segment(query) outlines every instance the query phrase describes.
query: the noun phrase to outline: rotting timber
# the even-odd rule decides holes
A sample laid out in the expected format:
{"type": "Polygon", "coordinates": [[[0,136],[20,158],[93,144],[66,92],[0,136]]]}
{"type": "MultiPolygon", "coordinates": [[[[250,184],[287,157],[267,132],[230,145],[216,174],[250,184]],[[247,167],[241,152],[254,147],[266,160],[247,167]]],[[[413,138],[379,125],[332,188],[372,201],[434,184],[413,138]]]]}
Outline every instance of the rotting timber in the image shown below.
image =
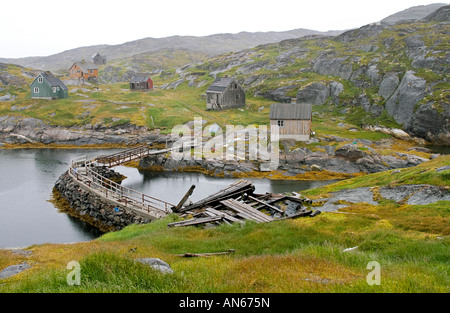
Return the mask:
{"type": "MultiPolygon", "coordinates": [[[[317,216],[321,212],[308,209],[307,205],[313,202],[306,198],[295,197],[279,194],[270,193],[262,194],[255,194],[255,186],[249,181],[245,180],[241,180],[195,203],[184,206],[176,211],[182,217],[187,219],[181,221],[168,224],[169,227],[178,227],[200,225],[209,225],[243,223],[247,220],[253,221],[257,223],[264,223],[293,218],[317,216]]],[[[191,187],[190,192],[194,189],[191,187]]]]}

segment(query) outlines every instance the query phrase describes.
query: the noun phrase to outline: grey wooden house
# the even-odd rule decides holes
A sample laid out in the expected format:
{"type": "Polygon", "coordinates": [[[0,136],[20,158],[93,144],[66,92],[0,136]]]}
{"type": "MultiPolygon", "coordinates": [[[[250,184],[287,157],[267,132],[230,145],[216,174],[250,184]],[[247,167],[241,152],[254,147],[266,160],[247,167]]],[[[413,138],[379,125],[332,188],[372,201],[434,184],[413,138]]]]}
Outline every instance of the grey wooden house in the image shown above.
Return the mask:
{"type": "Polygon", "coordinates": [[[291,139],[299,141],[309,141],[310,139],[312,120],[312,104],[304,103],[273,103],[270,108],[270,125],[279,125],[280,135],[280,140],[287,139],[291,139]]]}
{"type": "Polygon", "coordinates": [[[64,98],[68,97],[68,89],[66,85],[59,79],[54,76],[49,72],[43,72],[38,75],[30,85],[31,91],[31,99],[46,99],[50,100],[55,99],[64,98]]]}
{"type": "Polygon", "coordinates": [[[232,108],[236,108],[245,106],[245,92],[235,79],[231,78],[217,78],[211,85],[206,92],[206,101],[207,103],[206,108],[209,110],[222,110],[232,108]]]}
{"type": "Polygon", "coordinates": [[[99,54],[100,53],[95,53],[92,57],[92,62],[97,65],[102,65],[106,64],[106,57],[99,54]]]}

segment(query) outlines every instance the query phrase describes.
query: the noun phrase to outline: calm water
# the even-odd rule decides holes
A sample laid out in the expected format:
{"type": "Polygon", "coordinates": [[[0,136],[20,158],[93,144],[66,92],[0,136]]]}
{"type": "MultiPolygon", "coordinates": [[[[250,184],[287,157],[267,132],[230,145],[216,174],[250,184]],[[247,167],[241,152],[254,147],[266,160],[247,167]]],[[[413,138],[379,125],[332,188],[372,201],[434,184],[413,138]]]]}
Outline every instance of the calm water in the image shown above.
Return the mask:
{"type": "Polygon", "coordinates": [[[450,146],[426,146],[433,152],[431,153],[436,153],[444,155],[449,155],[450,153],[450,146]]]}
{"type": "MultiPolygon", "coordinates": [[[[94,157],[98,155],[115,153],[120,150],[27,149],[11,150],[0,150],[0,248],[21,247],[45,243],[63,243],[88,241],[98,237],[101,233],[89,225],[64,213],[58,213],[57,209],[49,201],[54,184],[60,175],[65,172],[71,159],[84,155],[94,157]]],[[[174,204],[178,203],[192,185],[197,185],[191,198],[192,201],[199,200],[233,183],[236,179],[213,178],[196,173],[156,173],[140,172],[135,169],[120,166],[116,170],[128,177],[122,184],[127,187],[149,194],[174,204]]],[[[257,193],[273,192],[280,193],[288,191],[300,191],[323,185],[330,182],[308,182],[274,181],[266,179],[254,179],[257,193]]]]}

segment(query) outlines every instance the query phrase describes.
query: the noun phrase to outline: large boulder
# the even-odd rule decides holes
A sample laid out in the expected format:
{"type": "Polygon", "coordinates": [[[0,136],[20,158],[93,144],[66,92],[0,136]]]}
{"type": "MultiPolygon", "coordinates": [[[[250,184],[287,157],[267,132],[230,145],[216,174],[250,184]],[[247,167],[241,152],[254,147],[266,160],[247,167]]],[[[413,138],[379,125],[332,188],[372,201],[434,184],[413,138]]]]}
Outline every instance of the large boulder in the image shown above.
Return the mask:
{"type": "Polygon", "coordinates": [[[445,145],[450,145],[450,105],[445,103],[440,103],[440,110],[437,108],[435,103],[429,102],[419,107],[412,117],[408,124],[405,125],[405,130],[414,136],[426,139],[431,142],[434,142],[445,145]]]}
{"type": "Polygon", "coordinates": [[[329,86],[325,84],[320,82],[316,82],[308,85],[300,89],[297,94],[297,103],[310,103],[314,105],[323,105],[326,101],[330,95],[330,90],[329,86]]]}

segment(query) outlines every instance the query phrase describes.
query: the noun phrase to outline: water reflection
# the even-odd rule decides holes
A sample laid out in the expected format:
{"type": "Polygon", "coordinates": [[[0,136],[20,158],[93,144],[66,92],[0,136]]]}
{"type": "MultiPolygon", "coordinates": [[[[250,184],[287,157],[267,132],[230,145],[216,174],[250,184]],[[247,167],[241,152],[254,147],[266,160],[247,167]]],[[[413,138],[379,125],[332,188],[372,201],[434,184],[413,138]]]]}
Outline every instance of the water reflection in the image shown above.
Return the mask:
{"type": "MultiPolygon", "coordinates": [[[[177,204],[189,189],[193,185],[197,185],[191,197],[191,201],[198,201],[224,188],[239,180],[235,178],[219,178],[207,176],[200,173],[160,172],[137,171],[136,169],[123,167],[116,167],[117,171],[128,177],[122,183],[123,186],[157,197],[173,204],[177,204]]],[[[335,182],[335,180],[331,181],[295,181],[275,180],[265,179],[249,179],[255,186],[255,193],[272,193],[297,192],[322,186],[335,182]]]]}
{"type": "MultiPolygon", "coordinates": [[[[29,246],[34,244],[79,242],[91,240],[101,235],[97,229],[82,221],[63,213],[59,213],[57,208],[49,201],[53,187],[56,181],[67,169],[68,165],[73,158],[85,155],[89,158],[93,158],[99,155],[116,153],[122,149],[101,150],[81,149],[28,149],[0,150],[0,248],[29,246]]],[[[136,169],[121,166],[115,169],[127,177],[122,185],[159,198],[173,204],[177,204],[192,185],[197,185],[190,200],[196,201],[224,188],[238,180],[230,178],[216,178],[197,173],[187,173],[165,172],[160,173],[140,172],[136,169]]],[[[282,193],[288,191],[299,191],[320,186],[331,182],[311,182],[277,181],[266,179],[249,179],[254,182],[257,194],[267,192],[282,193]]]]}

